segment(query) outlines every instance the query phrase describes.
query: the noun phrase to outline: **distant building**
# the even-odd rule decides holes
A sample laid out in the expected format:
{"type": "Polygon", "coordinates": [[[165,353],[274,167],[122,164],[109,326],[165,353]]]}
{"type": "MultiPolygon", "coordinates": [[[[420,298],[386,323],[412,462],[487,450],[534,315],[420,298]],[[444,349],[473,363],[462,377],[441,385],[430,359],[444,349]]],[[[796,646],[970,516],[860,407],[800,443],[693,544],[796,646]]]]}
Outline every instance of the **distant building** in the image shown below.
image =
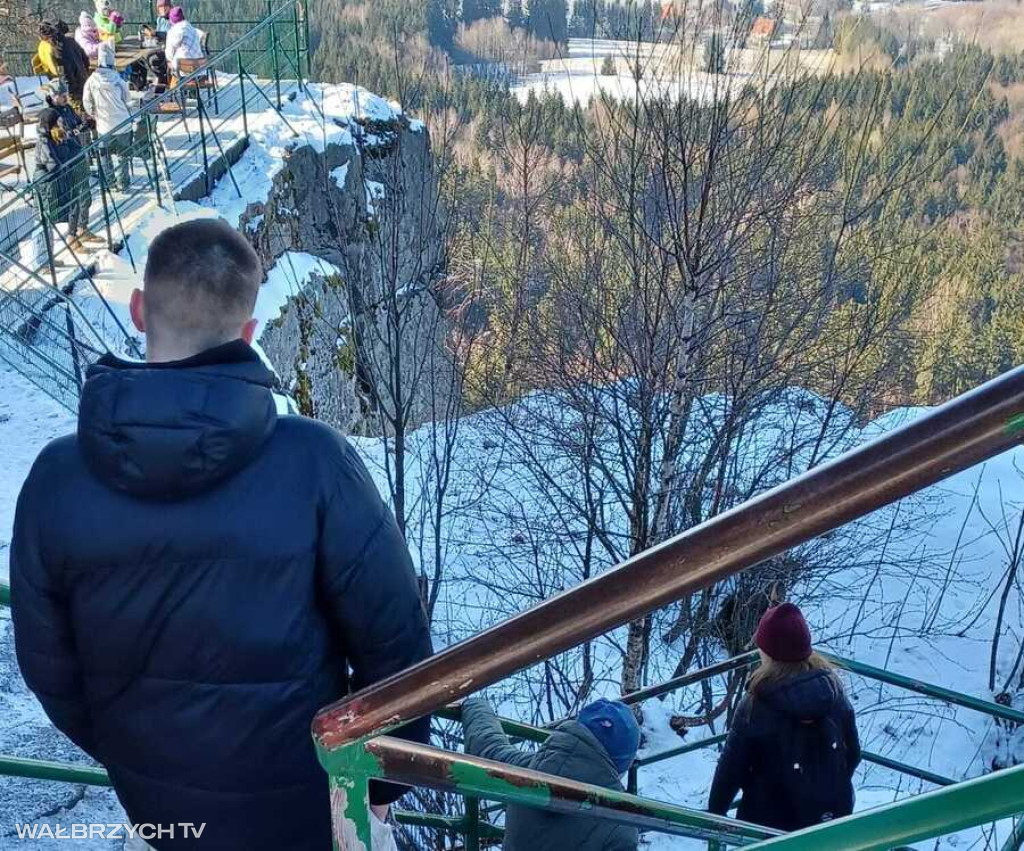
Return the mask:
{"type": "Polygon", "coordinates": [[[755,19],[752,24],[748,39],[748,43],[752,45],[764,45],[770,43],[776,29],[777,23],[775,20],[763,16],[755,19]]]}

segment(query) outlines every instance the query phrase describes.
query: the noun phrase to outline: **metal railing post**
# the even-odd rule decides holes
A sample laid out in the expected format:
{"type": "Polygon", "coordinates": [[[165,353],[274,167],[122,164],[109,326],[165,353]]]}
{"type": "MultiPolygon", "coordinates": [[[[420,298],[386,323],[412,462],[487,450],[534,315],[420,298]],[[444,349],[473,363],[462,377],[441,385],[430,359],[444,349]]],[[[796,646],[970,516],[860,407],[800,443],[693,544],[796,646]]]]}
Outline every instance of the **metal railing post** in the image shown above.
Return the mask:
{"type": "Polygon", "coordinates": [[[101,198],[107,242],[108,250],[113,250],[113,246],[112,233],[108,203],[107,192],[106,163],[104,159],[104,150],[101,149],[98,157],[99,163],[99,180],[101,192],[101,198]]]}
{"type": "Polygon", "coordinates": [[[303,14],[303,24],[305,40],[304,43],[304,52],[306,60],[307,77],[312,79],[311,54],[311,45],[309,21],[309,11],[308,0],[301,0],[301,6],[303,14]]]}
{"type": "Polygon", "coordinates": [[[201,97],[197,97],[198,110],[197,108],[199,124],[203,161],[203,172],[205,191],[208,196],[211,191],[211,186],[209,170],[209,165],[205,121],[205,113],[201,97]]]}
{"type": "Polygon", "coordinates": [[[352,761],[341,774],[331,774],[329,782],[332,831],[335,851],[355,851],[359,849],[369,850],[372,846],[372,834],[369,809],[369,781],[376,771],[372,765],[365,762],[365,753],[361,747],[351,749],[352,761]]]}
{"type": "Polygon", "coordinates": [[[65,303],[64,307],[66,324],[75,381],[77,385],[79,396],[83,382],[83,377],[77,343],[72,313],[69,306],[65,303]]]}
{"type": "MultiPolygon", "coordinates": [[[[281,84],[278,51],[278,43],[276,31],[276,20],[272,20],[270,24],[270,31],[272,51],[272,56],[275,85],[277,109],[280,110],[281,106],[281,84]]],[[[268,15],[272,14],[273,10],[272,0],[267,1],[268,15]]]]}
{"type": "Polygon", "coordinates": [[[48,215],[43,205],[42,195],[37,184],[33,184],[34,193],[39,211],[40,222],[42,229],[44,246],[46,253],[46,260],[50,274],[52,284],[55,289],[57,284],[54,253],[51,241],[50,226],[48,215]]]}
{"type": "Polygon", "coordinates": [[[1019,851],[1024,845],[1024,814],[1015,820],[1011,833],[1002,847],[1000,851],[1019,851]]]}
{"type": "Polygon", "coordinates": [[[247,139],[249,135],[247,113],[247,100],[245,86],[245,74],[242,60],[241,49],[236,54],[237,60],[238,74],[244,134],[247,139]]]}
{"type": "Polygon", "coordinates": [[[152,162],[153,174],[153,181],[158,207],[163,207],[162,192],[161,190],[159,166],[156,148],[156,139],[155,120],[153,114],[147,114],[145,124],[147,131],[146,143],[149,147],[152,162]]]}
{"type": "Polygon", "coordinates": [[[472,797],[465,797],[465,826],[464,831],[465,843],[465,851],[479,851],[480,847],[480,810],[479,799],[472,797]]]}
{"type": "Polygon", "coordinates": [[[298,3],[293,6],[292,13],[294,47],[294,55],[295,59],[294,66],[297,72],[299,79],[298,81],[301,85],[303,76],[302,69],[302,62],[300,42],[298,3]]]}
{"type": "Polygon", "coordinates": [[[627,777],[627,791],[631,794],[635,795],[638,794],[638,774],[639,766],[637,762],[634,762],[630,767],[627,777]]]}

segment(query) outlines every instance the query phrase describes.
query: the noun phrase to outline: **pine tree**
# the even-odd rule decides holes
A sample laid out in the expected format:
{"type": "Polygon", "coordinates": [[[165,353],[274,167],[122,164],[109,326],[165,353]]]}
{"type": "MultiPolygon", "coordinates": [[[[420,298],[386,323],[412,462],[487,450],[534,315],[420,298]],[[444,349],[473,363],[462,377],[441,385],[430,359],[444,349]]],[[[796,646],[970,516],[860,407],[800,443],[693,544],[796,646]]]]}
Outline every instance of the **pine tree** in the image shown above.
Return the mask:
{"type": "Polygon", "coordinates": [[[705,71],[710,74],[722,74],[725,70],[725,52],[721,36],[717,33],[713,33],[710,38],[705,49],[705,71]]]}
{"type": "Polygon", "coordinates": [[[565,43],[568,39],[568,13],[566,0],[531,0],[528,15],[528,27],[537,37],[561,43],[565,43]]]}
{"type": "Polygon", "coordinates": [[[506,18],[510,27],[514,29],[521,29],[525,28],[527,23],[522,0],[510,0],[506,18]]]}
{"type": "Polygon", "coordinates": [[[462,8],[461,19],[468,26],[478,20],[500,16],[501,12],[500,0],[462,0],[462,8]]]}
{"type": "Polygon", "coordinates": [[[427,11],[427,30],[429,39],[432,44],[443,49],[449,49],[453,45],[456,26],[456,20],[448,0],[428,0],[427,11]]]}

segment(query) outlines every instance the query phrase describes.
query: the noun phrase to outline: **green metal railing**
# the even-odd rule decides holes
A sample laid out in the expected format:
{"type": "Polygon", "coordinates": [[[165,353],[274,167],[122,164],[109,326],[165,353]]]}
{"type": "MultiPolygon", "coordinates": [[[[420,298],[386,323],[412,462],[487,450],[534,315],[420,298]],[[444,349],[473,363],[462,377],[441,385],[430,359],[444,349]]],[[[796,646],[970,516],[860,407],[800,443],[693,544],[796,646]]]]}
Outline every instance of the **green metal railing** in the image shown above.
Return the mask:
{"type": "MultiPolygon", "coordinates": [[[[371,779],[385,779],[489,800],[520,803],[550,811],[601,816],[648,829],[671,831],[675,826],[658,805],[542,775],[392,739],[385,734],[415,718],[435,711],[507,676],[611,630],[966,469],[1020,443],[1024,429],[1024,368],[1018,368],[913,422],[680,535],[603,574],[320,712],[312,725],[318,754],[330,780],[335,847],[346,850],[370,846],[366,790],[371,779]]],[[[957,784],[887,807],[761,843],[753,847],[790,843],[798,848],[882,849],[1010,817],[1022,810],[1024,767],[957,784]]],[[[1007,709],[900,676],[900,682],[980,709],[982,704],[995,715],[1008,718],[1007,709]]],[[[745,840],[732,821],[713,825],[696,818],[688,827],[724,833],[733,844],[745,840]]]]}
{"type": "Polygon", "coordinates": [[[54,223],[66,220],[74,209],[88,207],[87,225],[112,251],[124,248],[130,265],[136,266],[128,236],[135,222],[154,208],[172,206],[179,199],[197,200],[210,193],[217,178],[225,173],[239,198],[242,194],[229,168],[247,146],[250,113],[274,109],[290,128],[281,112],[284,96],[306,85],[301,70],[309,67],[306,0],[260,4],[267,16],[208,60],[206,66],[184,77],[177,86],[146,102],[131,118],[87,146],[78,157],[63,166],[57,183],[44,177],[14,189],[0,207],[0,357],[68,409],[75,410],[85,368],[108,350],[137,357],[140,343],[96,286],[93,267],[86,253],[54,223]]]}
{"type": "MultiPolygon", "coordinates": [[[[208,50],[213,53],[239,39],[265,19],[267,8],[266,0],[236,0],[232,5],[232,17],[224,16],[221,0],[191,0],[187,5],[190,21],[206,33],[208,50]]],[[[127,36],[136,35],[142,26],[153,26],[155,19],[154,3],[149,0],[122,0],[113,4],[126,18],[122,31],[127,36]]],[[[92,6],[71,0],[57,0],[57,2],[30,0],[30,6],[38,19],[53,14],[58,15],[68,24],[72,33],[77,25],[80,12],[85,6],[91,11],[92,6]]],[[[7,50],[4,56],[16,77],[32,75],[31,58],[35,51],[35,44],[26,44],[22,50],[7,50]]]]}
{"type": "MultiPolygon", "coordinates": [[[[482,835],[493,836],[493,826],[480,818],[480,800],[541,808],[553,812],[601,817],[642,829],[707,840],[715,845],[750,845],[755,848],[881,850],[1016,816],[1024,799],[1024,766],[950,785],[951,779],[868,752],[866,759],[944,786],[936,791],[782,837],[753,825],[586,784],[394,739],[383,734],[424,711],[433,712],[508,673],[605,631],[653,605],[714,581],[995,455],[1019,442],[1024,412],[1024,368],[1019,368],[904,428],[888,434],[687,533],[626,564],[327,709],[314,722],[318,755],[329,775],[336,848],[369,847],[367,792],[370,779],[386,779],[461,795],[468,801],[462,818],[402,814],[405,818],[461,834],[467,847],[478,847],[482,835]],[[480,645],[504,648],[502,653],[479,653],[480,645]]],[[[1024,712],[852,660],[830,655],[832,661],[849,672],[1018,724],[1024,723],[1024,712]]],[[[750,653],[626,696],[630,703],[659,696],[709,677],[738,671],[755,661],[750,653]]],[[[102,772],[38,761],[5,759],[8,774],[101,783],[102,772]]],[[[722,741],[716,736],[641,759],[640,766],[676,757],[722,741]]],[[[551,731],[507,721],[509,735],[540,741],[551,731]]],[[[1024,830],[1017,824],[1008,843],[1019,845],[1024,830]]]]}
{"type": "Polygon", "coordinates": [[[0,755],[0,775],[19,777],[31,779],[57,781],[94,786],[111,786],[110,781],[106,771],[100,768],[47,761],[4,756],[0,755]]]}

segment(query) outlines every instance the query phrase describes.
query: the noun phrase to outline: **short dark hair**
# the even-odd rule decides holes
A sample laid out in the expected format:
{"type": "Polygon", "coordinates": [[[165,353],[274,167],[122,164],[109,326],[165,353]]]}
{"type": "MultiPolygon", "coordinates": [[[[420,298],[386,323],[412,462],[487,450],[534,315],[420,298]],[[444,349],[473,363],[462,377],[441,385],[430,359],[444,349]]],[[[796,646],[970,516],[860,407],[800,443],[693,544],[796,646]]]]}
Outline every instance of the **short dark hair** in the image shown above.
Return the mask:
{"type": "Polygon", "coordinates": [[[174,338],[199,350],[232,340],[240,328],[252,315],[263,274],[262,265],[256,252],[244,237],[224,220],[211,218],[186,221],[162,231],[150,245],[144,276],[145,308],[147,332],[151,337],[174,338]]]}

